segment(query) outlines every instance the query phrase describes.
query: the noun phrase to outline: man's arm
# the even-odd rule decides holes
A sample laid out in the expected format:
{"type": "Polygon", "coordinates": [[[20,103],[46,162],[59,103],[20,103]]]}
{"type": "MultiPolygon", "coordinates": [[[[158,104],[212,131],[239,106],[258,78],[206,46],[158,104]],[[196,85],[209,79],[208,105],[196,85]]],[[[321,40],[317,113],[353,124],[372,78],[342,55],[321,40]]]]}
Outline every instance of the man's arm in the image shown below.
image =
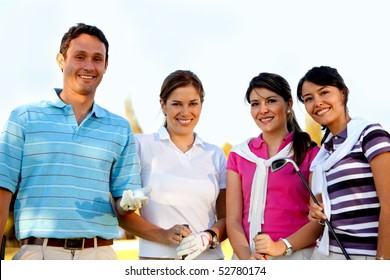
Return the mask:
{"type": "Polygon", "coordinates": [[[120,205],[121,201],[122,198],[116,198],[115,201],[115,210],[117,214],[118,218],[120,217],[118,216],[124,216],[131,213],[135,211],[136,210],[127,210],[127,211],[123,209],[120,205]]]}
{"type": "Polygon", "coordinates": [[[9,213],[10,202],[11,202],[12,197],[12,193],[8,190],[0,187],[0,227],[1,239],[2,239],[4,232],[9,213]]]}

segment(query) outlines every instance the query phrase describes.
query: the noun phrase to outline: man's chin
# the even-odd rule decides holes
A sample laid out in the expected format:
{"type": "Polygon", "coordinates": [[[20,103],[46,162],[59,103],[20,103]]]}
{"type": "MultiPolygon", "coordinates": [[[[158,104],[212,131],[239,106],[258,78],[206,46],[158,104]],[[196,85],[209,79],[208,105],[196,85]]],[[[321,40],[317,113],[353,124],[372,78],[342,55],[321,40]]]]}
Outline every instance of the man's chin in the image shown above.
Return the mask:
{"type": "Polygon", "coordinates": [[[78,90],[79,94],[82,95],[88,96],[90,95],[94,95],[96,91],[96,87],[79,87],[78,90]]]}

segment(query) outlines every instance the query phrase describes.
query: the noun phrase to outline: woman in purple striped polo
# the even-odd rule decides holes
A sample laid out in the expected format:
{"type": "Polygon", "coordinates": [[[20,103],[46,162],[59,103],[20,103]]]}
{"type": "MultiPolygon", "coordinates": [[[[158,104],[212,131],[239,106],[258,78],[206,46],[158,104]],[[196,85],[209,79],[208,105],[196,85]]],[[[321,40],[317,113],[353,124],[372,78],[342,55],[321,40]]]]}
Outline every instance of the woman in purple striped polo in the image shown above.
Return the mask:
{"type": "MultiPolygon", "coordinates": [[[[310,166],[313,172],[312,185],[313,191],[321,203],[321,207],[312,202],[309,217],[312,220],[317,220],[321,223],[327,218],[330,222],[343,246],[352,259],[390,259],[390,136],[380,125],[363,119],[350,116],[347,107],[349,91],[337,69],[325,66],[311,68],[298,83],[297,94],[298,99],[304,103],[306,110],[311,117],[325,129],[321,149],[310,166]]],[[[345,259],[343,254],[334,237],[326,226],[311,259],[345,259]]]]}

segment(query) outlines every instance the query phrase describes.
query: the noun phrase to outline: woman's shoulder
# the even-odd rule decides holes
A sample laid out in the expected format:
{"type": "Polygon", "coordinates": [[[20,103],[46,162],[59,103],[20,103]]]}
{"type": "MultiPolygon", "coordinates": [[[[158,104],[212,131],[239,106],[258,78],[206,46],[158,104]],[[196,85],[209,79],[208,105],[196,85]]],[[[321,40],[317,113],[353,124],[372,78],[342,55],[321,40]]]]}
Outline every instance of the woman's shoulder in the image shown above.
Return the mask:
{"type": "Polygon", "coordinates": [[[370,134],[372,135],[373,133],[379,135],[384,135],[389,136],[389,132],[384,129],[381,124],[377,123],[371,123],[373,124],[369,124],[362,132],[362,136],[365,136],[370,134]]]}
{"type": "Polygon", "coordinates": [[[380,124],[376,123],[367,126],[363,131],[361,135],[360,144],[363,151],[366,157],[369,161],[377,155],[386,152],[390,152],[390,135],[380,124]]]}
{"type": "Polygon", "coordinates": [[[201,143],[201,145],[205,150],[210,151],[211,151],[215,152],[219,154],[224,154],[222,147],[223,146],[219,146],[213,143],[207,142],[206,142],[202,140],[201,143]]]}
{"type": "Polygon", "coordinates": [[[390,134],[378,123],[374,123],[365,127],[361,133],[360,138],[361,145],[366,147],[368,146],[375,145],[379,143],[390,143],[390,134]]]}
{"type": "Polygon", "coordinates": [[[320,146],[319,148],[316,144],[315,146],[310,147],[306,153],[304,160],[302,164],[304,164],[309,168],[311,163],[312,163],[314,159],[317,155],[320,150],[320,146]]]}
{"type": "Polygon", "coordinates": [[[148,139],[152,138],[154,133],[150,134],[138,133],[140,134],[134,134],[135,139],[137,139],[139,141],[148,139]]]}
{"type": "Polygon", "coordinates": [[[310,154],[314,154],[315,155],[319,152],[320,148],[317,144],[312,146],[311,146],[308,151],[310,154]]]}
{"type": "Polygon", "coordinates": [[[160,141],[158,133],[143,133],[141,134],[134,134],[135,142],[140,146],[149,146],[155,143],[160,141]]]}

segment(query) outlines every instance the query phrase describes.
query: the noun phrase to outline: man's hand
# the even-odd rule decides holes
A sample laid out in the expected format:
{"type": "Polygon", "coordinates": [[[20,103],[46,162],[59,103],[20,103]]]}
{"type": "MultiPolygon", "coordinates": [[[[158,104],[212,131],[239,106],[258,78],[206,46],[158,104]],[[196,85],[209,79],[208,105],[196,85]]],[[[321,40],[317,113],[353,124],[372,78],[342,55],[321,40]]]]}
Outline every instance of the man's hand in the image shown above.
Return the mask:
{"type": "Polygon", "coordinates": [[[209,234],[205,232],[200,232],[202,233],[195,233],[191,234],[187,237],[183,238],[176,250],[178,255],[178,256],[182,256],[186,255],[184,259],[185,260],[191,260],[197,257],[198,256],[209,247],[210,239],[211,238],[209,234]]]}
{"type": "Polygon", "coordinates": [[[122,198],[120,202],[120,205],[124,211],[128,211],[135,210],[140,208],[148,203],[149,199],[147,195],[150,193],[151,189],[150,187],[148,188],[144,188],[133,190],[127,190],[123,192],[122,198]]]}

